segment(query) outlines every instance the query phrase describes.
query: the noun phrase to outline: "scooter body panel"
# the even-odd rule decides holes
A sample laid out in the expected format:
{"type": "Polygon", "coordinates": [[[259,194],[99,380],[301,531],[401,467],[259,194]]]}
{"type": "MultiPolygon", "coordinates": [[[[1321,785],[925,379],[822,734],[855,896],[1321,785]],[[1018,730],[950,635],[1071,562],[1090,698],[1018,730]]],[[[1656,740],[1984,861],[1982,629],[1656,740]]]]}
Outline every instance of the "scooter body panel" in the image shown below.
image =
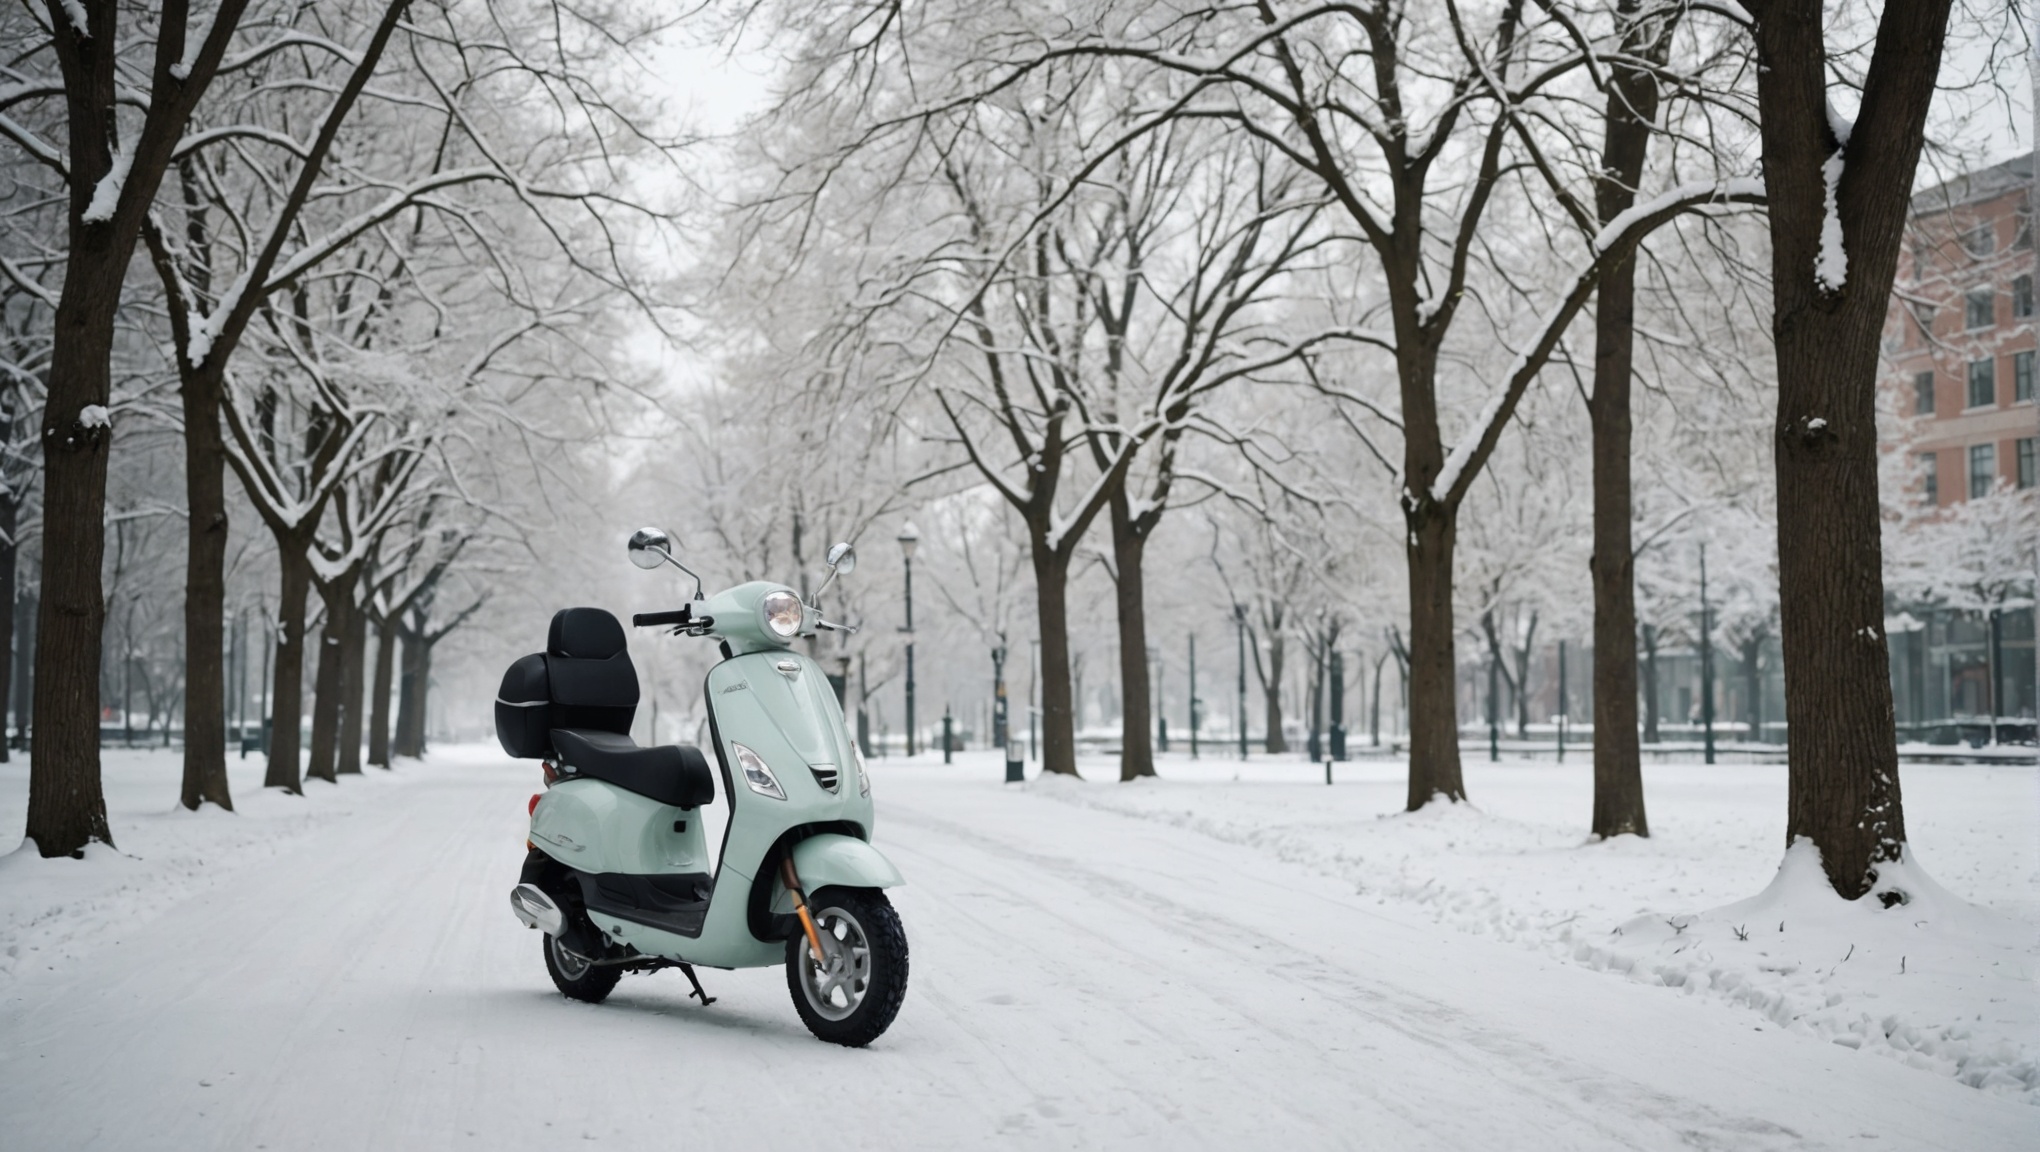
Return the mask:
{"type": "Polygon", "coordinates": [[[705,684],[733,808],[721,863],[754,877],[776,842],[789,829],[807,825],[851,825],[868,839],[874,820],[872,799],[860,791],[856,758],[840,707],[821,667],[809,658],[783,650],[740,655],[712,667],[705,684]],[[734,746],[740,743],[762,758],[786,795],[784,800],[754,792],[744,781],[734,746]],[[832,773],[836,782],[833,791],[822,783],[832,773]]]}
{"type": "Polygon", "coordinates": [[[620,873],[638,875],[705,873],[711,870],[700,814],[661,803],[597,779],[564,779],[546,791],[531,815],[530,841],[548,855],[571,868],[588,873],[620,873]]]}

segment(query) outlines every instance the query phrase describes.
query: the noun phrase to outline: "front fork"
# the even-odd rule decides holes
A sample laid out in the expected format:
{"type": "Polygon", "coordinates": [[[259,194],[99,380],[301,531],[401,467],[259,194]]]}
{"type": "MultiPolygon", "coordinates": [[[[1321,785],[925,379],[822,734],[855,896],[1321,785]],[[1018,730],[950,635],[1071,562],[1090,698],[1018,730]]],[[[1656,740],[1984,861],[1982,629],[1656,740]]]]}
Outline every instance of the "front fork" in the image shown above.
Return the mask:
{"type": "Polygon", "coordinates": [[[802,891],[790,851],[781,857],[781,879],[790,896],[817,965],[826,971],[828,963],[821,944],[819,934],[814,924],[802,891]]]}

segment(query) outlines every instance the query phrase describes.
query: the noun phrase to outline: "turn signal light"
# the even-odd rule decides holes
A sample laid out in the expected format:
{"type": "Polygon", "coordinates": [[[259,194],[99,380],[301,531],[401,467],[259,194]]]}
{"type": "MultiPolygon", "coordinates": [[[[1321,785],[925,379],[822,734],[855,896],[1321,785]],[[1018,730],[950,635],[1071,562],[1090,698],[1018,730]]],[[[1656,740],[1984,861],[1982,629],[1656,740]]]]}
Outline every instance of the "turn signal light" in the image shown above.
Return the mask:
{"type": "Polygon", "coordinates": [[[535,813],[535,809],[541,798],[540,794],[535,794],[531,796],[527,809],[527,815],[529,816],[535,813]]]}

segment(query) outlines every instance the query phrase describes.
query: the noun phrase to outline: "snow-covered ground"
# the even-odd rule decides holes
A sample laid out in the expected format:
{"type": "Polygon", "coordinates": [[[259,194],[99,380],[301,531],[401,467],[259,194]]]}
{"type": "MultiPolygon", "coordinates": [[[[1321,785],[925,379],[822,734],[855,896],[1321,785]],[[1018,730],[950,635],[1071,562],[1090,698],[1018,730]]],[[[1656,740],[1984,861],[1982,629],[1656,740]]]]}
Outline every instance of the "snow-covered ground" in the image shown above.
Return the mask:
{"type": "MultiPolygon", "coordinates": [[[[1888,910],[1870,901],[1842,902],[1828,889],[1811,850],[1793,853],[1784,869],[1785,769],[1782,765],[1659,764],[1644,768],[1652,837],[1590,843],[1591,768],[1584,763],[1470,761],[1465,768],[1470,804],[1403,813],[1405,770],[1400,760],[1337,764],[1331,788],[1311,764],[1178,759],[1163,762],[1164,778],[1122,786],[1049,780],[1028,787],[1056,799],[1183,827],[1343,879],[1379,907],[1402,909],[1462,931],[1522,944],[1648,983],[1754,1008],[1774,1024],[1957,1077],[1966,1084],[2040,1105],[2040,774],[2031,764],[1919,765],[1903,770],[1911,860],[1908,904],[1888,910]]],[[[1101,761],[1086,772],[1111,781],[1117,766],[1101,761]]]]}
{"type": "MultiPolygon", "coordinates": [[[[880,842],[910,879],[895,895],[913,945],[913,984],[895,1028],[865,1052],[816,1043],[797,1022],[780,971],[705,972],[714,1007],[694,1006],[676,974],[633,977],[599,1008],[560,1000],[507,903],[536,772],[485,749],[454,749],[296,799],[259,793],[259,763],[235,763],[241,814],[177,812],[175,756],[115,753],[108,760],[109,805],[121,851],[75,860],[0,859],[0,1148],[555,1148],[565,1145],[756,1147],[1157,1146],[1435,1148],[2016,1148],[2040,1136],[2031,1069],[2040,806],[2031,767],[1907,769],[1908,822],[1919,862],[1940,887],[1901,909],[1932,912],[1903,974],[1881,971],[1891,929],[1787,891],[1783,939],[1760,940],[1757,908],[1708,913],[1765,891],[1782,856],[1782,768],[1647,767],[1654,839],[1587,846],[1585,765],[1468,765],[1473,807],[1401,817],[1398,765],[1342,765],[1334,788],[1307,766],[1168,761],[1163,782],[1002,785],[991,757],[876,766],[880,842]],[[1883,1041],[1776,1006],[1809,995],[1811,967],[1834,968],[1843,1008],[1898,1022],[1883,1041]],[[1807,940],[1861,933],[1853,958],[1795,959],[1801,916],[1807,940]],[[1735,989],[1771,967],[1773,1003],[1735,989]]],[[[0,827],[20,827],[27,771],[0,765],[0,827]]]]}

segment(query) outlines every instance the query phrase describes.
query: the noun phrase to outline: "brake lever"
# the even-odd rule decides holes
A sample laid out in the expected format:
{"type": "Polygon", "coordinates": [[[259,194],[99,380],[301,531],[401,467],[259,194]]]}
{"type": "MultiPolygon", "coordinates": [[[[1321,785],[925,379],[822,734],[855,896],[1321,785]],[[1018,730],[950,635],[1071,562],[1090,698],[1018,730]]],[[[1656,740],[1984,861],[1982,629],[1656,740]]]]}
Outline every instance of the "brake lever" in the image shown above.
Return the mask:
{"type": "Polygon", "coordinates": [[[850,635],[854,635],[860,630],[861,626],[842,625],[824,620],[816,620],[816,629],[843,632],[850,635]]]}

